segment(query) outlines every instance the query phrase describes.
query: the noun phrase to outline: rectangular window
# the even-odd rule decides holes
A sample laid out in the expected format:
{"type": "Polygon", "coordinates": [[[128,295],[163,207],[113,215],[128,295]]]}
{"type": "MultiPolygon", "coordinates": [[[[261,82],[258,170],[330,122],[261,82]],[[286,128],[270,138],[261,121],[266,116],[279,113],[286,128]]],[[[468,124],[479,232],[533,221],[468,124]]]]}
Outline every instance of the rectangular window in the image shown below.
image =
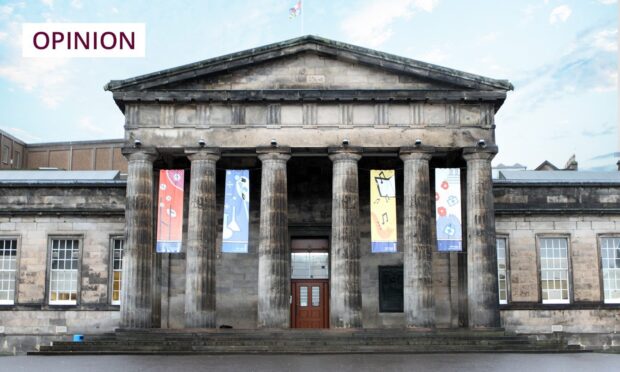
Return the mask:
{"type": "Polygon", "coordinates": [[[540,246],[540,264],[542,297],[543,304],[561,304],[570,302],[569,291],[568,246],[568,238],[554,237],[552,238],[540,238],[539,242],[540,246]]]}
{"type": "Polygon", "coordinates": [[[11,238],[13,239],[2,238],[0,241],[0,305],[10,305],[14,304],[16,270],[17,244],[17,239],[11,238]]]}
{"type": "Polygon", "coordinates": [[[6,164],[8,164],[9,160],[9,155],[10,149],[8,146],[4,145],[2,148],[2,162],[6,164]]]}
{"type": "Polygon", "coordinates": [[[112,284],[111,303],[114,305],[120,305],[121,299],[121,288],[122,266],[124,250],[124,240],[121,238],[112,238],[112,260],[111,264],[112,268],[112,284]]]}
{"type": "Polygon", "coordinates": [[[508,304],[508,284],[507,263],[508,251],[507,242],[507,238],[501,237],[496,239],[497,254],[498,278],[499,304],[508,304]]]}
{"type": "Polygon", "coordinates": [[[403,312],[403,266],[379,266],[379,298],[380,312],[403,312]]]}
{"type": "Polygon", "coordinates": [[[49,295],[49,303],[55,305],[73,305],[77,304],[78,273],[79,251],[79,239],[51,239],[51,249],[49,295]]]}
{"type": "Polygon", "coordinates": [[[17,151],[16,151],[14,155],[14,160],[15,158],[14,164],[14,168],[21,168],[21,152],[17,151]]]}
{"type": "Polygon", "coordinates": [[[602,237],[600,241],[601,253],[601,259],[603,279],[604,303],[620,303],[620,237],[602,237]]]}

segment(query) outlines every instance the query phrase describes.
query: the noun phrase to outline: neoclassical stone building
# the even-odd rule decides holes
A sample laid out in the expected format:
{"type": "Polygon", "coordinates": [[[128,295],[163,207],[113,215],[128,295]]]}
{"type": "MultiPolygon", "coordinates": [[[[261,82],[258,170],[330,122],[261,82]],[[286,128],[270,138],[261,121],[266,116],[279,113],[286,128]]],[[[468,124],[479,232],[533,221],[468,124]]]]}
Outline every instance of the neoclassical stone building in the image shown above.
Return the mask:
{"type": "MultiPolygon", "coordinates": [[[[506,80],[496,80],[313,36],[307,36],[132,78],[112,81],[105,86],[125,116],[125,139],[106,142],[112,169],[119,169],[114,156],[119,146],[127,160],[126,178],[113,174],[96,180],[92,174],[74,174],[73,182],[51,179],[44,181],[32,174],[2,180],[0,237],[16,246],[15,295],[2,308],[3,331],[8,335],[41,319],[29,332],[51,336],[57,332],[101,332],[117,328],[212,328],[227,325],[236,328],[487,328],[504,327],[512,331],[533,332],[567,331],[572,332],[609,332],[618,328],[620,294],[615,253],[620,260],[620,179],[616,173],[589,175],[569,171],[552,178],[537,172],[506,172],[493,182],[490,163],[497,152],[494,118],[513,86],[506,80]],[[161,169],[185,169],[185,206],[182,253],[155,254],[158,176],[161,169]],[[460,168],[462,210],[463,252],[438,252],[435,222],[435,172],[437,168],[460,168]],[[371,253],[370,169],[396,169],[397,252],[371,253]],[[232,169],[249,169],[249,238],[247,254],[222,252],[225,171],[232,169]],[[76,277],[57,274],[60,256],[70,260],[62,265],[76,277]]],[[[38,162],[44,165],[45,147],[37,146],[38,162]]],[[[96,151],[91,164],[99,164],[96,151]]]]}

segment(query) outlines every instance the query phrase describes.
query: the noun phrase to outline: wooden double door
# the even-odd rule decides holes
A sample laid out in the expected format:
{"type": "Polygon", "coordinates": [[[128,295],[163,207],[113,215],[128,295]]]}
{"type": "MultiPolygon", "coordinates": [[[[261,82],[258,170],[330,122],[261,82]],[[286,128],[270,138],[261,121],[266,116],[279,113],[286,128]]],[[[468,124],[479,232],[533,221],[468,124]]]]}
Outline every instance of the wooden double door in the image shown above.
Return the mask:
{"type": "Polygon", "coordinates": [[[305,238],[299,238],[291,240],[291,260],[292,264],[291,281],[291,328],[329,328],[329,239],[305,238]]]}
{"type": "Polygon", "coordinates": [[[329,328],[328,304],[329,300],[329,280],[322,279],[318,280],[292,280],[292,328],[329,328]]]}

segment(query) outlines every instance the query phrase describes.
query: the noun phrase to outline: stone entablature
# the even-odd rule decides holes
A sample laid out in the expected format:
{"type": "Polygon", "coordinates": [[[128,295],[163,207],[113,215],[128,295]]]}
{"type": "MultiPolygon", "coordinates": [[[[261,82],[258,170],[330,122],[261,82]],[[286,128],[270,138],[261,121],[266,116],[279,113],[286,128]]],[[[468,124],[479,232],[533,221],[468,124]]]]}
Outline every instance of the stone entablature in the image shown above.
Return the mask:
{"type": "Polygon", "coordinates": [[[267,104],[241,103],[229,104],[220,102],[208,104],[126,104],[126,129],[143,128],[205,128],[245,129],[250,128],[283,128],[287,127],[313,129],[334,128],[338,129],[359,128],[415,128],[438,127],[454,128],[471,127],[489,129],[493,127],[495,109],[491,103],[444,104],[438,103],[274,103],[267,104]]]}

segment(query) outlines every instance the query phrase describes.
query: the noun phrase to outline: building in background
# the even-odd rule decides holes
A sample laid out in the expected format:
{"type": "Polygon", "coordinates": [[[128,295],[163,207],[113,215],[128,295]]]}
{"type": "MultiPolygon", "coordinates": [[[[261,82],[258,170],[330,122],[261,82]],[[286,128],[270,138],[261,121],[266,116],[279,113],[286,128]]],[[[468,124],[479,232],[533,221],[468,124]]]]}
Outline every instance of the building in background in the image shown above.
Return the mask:
{"type": "Polygon", "coordinates": [[[308,36],[125,80],[111,82],[106,86],[125,115],[125,139],[29,145],[7,135],[1,139],[15,170],[0,171],[0,333],[5,351],[33,349],[35,345],[68,333],[102,333],[121,327],[142,328],[231,327],[238,328],[498,328],[527,333],[565,332],[601,335],[587,342],[606,342],[618,331],[620,311],[620,172],[551,172],[499,169],[492,179],[491,160],[496,153],[494,117],[512,84],[321,38],[308,36]],[[161,190],[176,184],[183,186],[182,245],[181,253],[155,253],[161,190]],[[443,215],[435,191],[437,187],[461,186],[448,204],[461,206],[457,224],[438,224],[443,215]],[[375,216],[370,194],[374,186],[382,199],[395,198],[395,219],[387,212],[375,216]],[[246,227],[248,237],[235,254],[221,248],[246,227]],[[460,250],[438,251],[437,238],[452,234],[460,250]],[[384,234],[388,242],[395,233],[395,249],[373,250],[376,234],[384,234]],[[183,175],[160,188],[162,170],[183,170],[183,175]],[[435,181],[444,172],[456,183],[435,181]],[[395,171],[392,180],[388,171],[371,178],[371,170],[395,171]]]}

